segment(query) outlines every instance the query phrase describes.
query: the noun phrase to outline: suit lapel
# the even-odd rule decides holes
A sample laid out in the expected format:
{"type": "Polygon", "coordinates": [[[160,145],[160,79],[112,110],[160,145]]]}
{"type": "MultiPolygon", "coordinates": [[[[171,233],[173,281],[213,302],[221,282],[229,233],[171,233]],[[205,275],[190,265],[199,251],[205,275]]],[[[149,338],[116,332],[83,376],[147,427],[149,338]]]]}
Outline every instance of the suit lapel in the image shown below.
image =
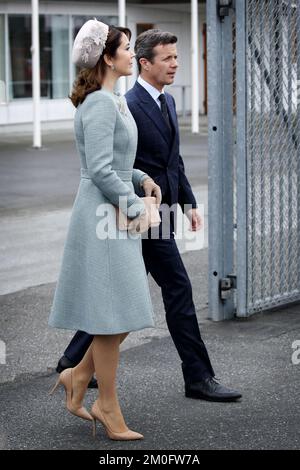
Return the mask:
{"type": "MultiPolygon", "coordinates": [[[[153,122],[161,134],[165,141],[169,144],[172,138],[172,134],[157,104],[148,92],[137,82],[136,82],[134,86],[135,91],[139,99],[138,104],[141,108],[149,117],[153,122]]],[[[173,116],[171,119],[173,120],[173,116]]]]}

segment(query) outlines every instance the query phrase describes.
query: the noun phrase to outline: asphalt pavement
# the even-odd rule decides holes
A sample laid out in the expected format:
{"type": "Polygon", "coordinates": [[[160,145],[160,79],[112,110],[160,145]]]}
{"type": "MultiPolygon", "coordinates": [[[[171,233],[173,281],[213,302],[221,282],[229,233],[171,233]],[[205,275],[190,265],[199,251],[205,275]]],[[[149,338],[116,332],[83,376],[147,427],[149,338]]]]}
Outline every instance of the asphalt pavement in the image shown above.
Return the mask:
{"type": "MultiPolygon", "coordinates": [[[[118,381],[121,406],[128,425],[146,436],[143,441],[125,442],[114,442],[108,439],[102,427],[98,425],[97,438],[93,439],[90,424],[71,415],[65,410],[63,389],[50,397],[48,392],[57,375],[53,369],[73,333],[48,327],[47,322],[55,287],[64,236],[78,183],[79,163],[71,132],[45,136],[43,150],[32,150],[29,136],[7,137],[0,142],[0,165],[1,281],[0,310],[0,449],[95,449],[99,450],[124,449],[178,450],[192,449],[300,449],[299,425],[300,415],[299,393],[300,364],[292,360],[293,344],[300,339],[300,305],[295,305],[280,310],[257,314],[248,319],[215,323],[208,320],[207,289],[207,243],[200,249],[182,249],[182,256],[193,286],[194,301],[202,335],[207,346],[217,376],[224,384],[240,390],[244,397],[236,403],[214,403],[186,398],[179,357],[167,329],[163,305],[158,287],[149,276],[151,294],[155,313],[155,327],[130,334],[122,346],[118,381]]],[[[187,173],[195,191],[201,198],[207,196],[207,139],[205,133],[199,136],[191,135],[188,129],[182,128],[182,151],[187,173]]],[[[95,398],[96,391],[90,389],[85,400],[88,407],[95,398]]]]}

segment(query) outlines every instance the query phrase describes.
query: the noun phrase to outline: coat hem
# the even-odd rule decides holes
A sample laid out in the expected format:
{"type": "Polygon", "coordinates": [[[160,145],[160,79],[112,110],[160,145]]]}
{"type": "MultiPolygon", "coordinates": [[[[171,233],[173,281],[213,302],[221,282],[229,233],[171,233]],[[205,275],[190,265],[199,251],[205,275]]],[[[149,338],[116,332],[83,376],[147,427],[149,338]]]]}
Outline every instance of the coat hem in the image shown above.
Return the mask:
{"type": "Polygon", "coordinates": [[[97,331],[93,330],[93,331],[83,328],[83,325],[71,326],[52,324],[49,321],[48,325],[54,328],[77,331],[83,331],[91,335],[112,335],[125,333],[129,333],[135,331],[137,331],[148,328],[155,328],[155,324],[154,323],[150,325],[146,324],[145,326],[135,327],[136,328],[119,329],[115,331],[109,330],[105,330],[97,331]]]}

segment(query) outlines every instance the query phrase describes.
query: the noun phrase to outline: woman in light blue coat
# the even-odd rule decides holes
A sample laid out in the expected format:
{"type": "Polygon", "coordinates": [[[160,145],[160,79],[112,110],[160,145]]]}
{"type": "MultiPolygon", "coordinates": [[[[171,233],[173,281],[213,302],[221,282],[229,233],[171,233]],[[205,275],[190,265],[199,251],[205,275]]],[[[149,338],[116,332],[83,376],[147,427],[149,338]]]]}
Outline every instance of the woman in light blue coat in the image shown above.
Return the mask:
{"type": "MultiPolygon", "coordinates": [[[[76,36],[73,48],[73,61],[83,68],[78,75],[71,97],[72,102],[76,106],[75,123],[76,142],[81,162],[81,178],[73,208],[60,271],[49,321],[50,326],[84,331],[94,335],[94,340],[80,364],[74,368],[63,371],[53,389],[62,384],[66,391],[67,408],[72,413],[85,419],[92,420],[95,428],[96,420],[102,423],[111,439],[123,440],[142,439],[142,435],[127,428],[123,418],[116,391],[116,375],[119,357],[119,346],[129,332],[154,326],[153,313],[148,284],[141,248],[141,235],[127,236],[116,227],[115,206],[119,208],[131,220],[140,220],[147,215],[147,207],[134,191],[145,182],[149,185],[149,176],[133,167],[137,144],[137,128],[124,97],[114,91],[115,82],[120,76],[131,75],[134,54],[130,49],[129,40],[131,35],[128,29],[108,26],[94,19],[86,22],[76,36]],[[89,413],[82,405],[85,392],[94,370],[101,387],[101,393],[89,413]],[[110,229],[105,230],[107,220],[110,229]]],[[[161,197],[159,187],[150,179],[158,204],[161,197]]]]}

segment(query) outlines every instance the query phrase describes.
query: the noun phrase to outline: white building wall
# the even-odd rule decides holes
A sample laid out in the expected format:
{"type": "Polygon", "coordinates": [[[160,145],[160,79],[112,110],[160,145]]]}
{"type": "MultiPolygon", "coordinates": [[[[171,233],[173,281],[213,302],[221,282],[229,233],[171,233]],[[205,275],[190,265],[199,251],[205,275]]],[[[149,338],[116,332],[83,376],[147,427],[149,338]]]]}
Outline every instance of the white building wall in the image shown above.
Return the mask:
{"type": "MultiPolygon", "coordinates": [[[[185,97],[186,101],[185,108],[189,113],[191,101],[191,73],[190,8],[190,4],[150,6],[127,5],[127,26],[132,30],[132,48],[136,37],[136,23],[153,23],[155,27],[172,32],[178,37],[178,43],[179,67],[174,84],[166,89],[175,97],[178,112],[182,112],[182,84],[186,87],[185,97]]],[[[117,15],[117,1],[115,6],[110,4],[95,2],[84,4],[77,2],[70,4],[43,2],[40,6],[40,14],[72,14],[97,16],[98,15],[117,15]]],[[[0,125],[4,128],[12,124],[32,123],[32,99],[16,99],[4,105],[0,105],[0,125]]],[[[75,110],[69,99],[49,99],[41,98],[41,121],[51,121],[72,120],[75,110]]],[[[199,8],[199,36],[200,52],[199,69],[200,79],[199,83],[200,91],[199,103],[200,107],[200,113],[204,113],[203,104],[204,94],[202,25],[205,20],[205,5],[201,4],[199,8]]],[[[30,2],[18,3],[11,2],[6,3],[0,1],[0,14],[9,13],[31,14],[30,2]]],[[[137,66],[132,76],[127,78],[127,87],[131,89],[137,76],[137,66]]]]}

